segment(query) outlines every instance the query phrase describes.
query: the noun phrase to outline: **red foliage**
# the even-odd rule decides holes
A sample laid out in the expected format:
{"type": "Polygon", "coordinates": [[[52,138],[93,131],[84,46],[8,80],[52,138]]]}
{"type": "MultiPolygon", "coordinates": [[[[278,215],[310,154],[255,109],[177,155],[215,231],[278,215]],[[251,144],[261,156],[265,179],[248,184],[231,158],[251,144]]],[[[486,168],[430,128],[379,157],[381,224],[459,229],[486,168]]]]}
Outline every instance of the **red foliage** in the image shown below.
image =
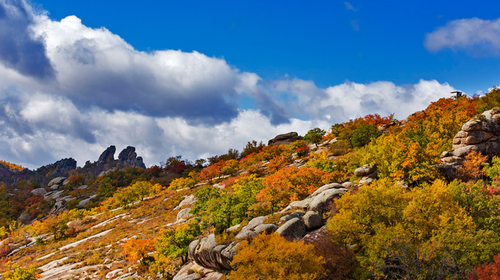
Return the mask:
{"type": "Polygon", "coordinates": [[[328,280],[332,279],[352,279],[356,262],[354,253],[332,242],[325,228],[322,228],[304,238],[304,243],[314,245],[314,249],[317,255],[322,256],[325,262],[323,266],[326,276],[320,279],[328,280]]]}
{"type": "Polygon", "coordinates": [[[296,148],[297,155],[301,157],[306,155],[309,151],[309,147],[307,146],[304,146],[296,148]]]}
{"type": "Polygon", "coordinates": [[[226,161],[222,160],[222,161],[217,162],[209,166],[204,168],[200,173],[200,179],[202,180],[206,180],[210,181],[214,178],[222,175],[223,173],[222,168],[226,165],[226,161]]]}
{"type": "Polygon", "coordinates": [[[494,258],[494,262],[492,263],[480,265],[474,268],[474,271],[468,275],[467,279],[470,280],[500,280],[500,255],[498,255],[494,258]]]}
{"type": "Polygon", "coordinates": [[[371,114],[367,115],[363,118],[366,123],[369,124],[377,126],[381,125],[385,125],[391,123],[392,120],[391,117],[381,117],[380,115],[376,114],[371,114]]]}
{"type": "Polygon", "coordinates": [[[152,166],[146,169],[146,171],[154,177],[159,177],[160,173],[161,175],[162,169],[162,168],[156,165],[155,165],[153,166],[152,166]]]}

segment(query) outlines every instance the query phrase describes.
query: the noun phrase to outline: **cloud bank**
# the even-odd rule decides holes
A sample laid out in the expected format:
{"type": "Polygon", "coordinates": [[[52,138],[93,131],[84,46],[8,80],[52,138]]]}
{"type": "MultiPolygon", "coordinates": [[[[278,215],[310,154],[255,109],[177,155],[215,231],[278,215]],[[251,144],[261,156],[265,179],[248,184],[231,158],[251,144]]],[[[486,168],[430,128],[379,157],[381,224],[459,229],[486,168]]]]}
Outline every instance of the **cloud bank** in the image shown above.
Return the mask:
{"type": "Polygon", "coordinates": [[[415,111],[425,108],[430,102],[449,95],[454,89],[446,83],[422,80],[413,85],[399,85],[386,81],[364,84],[349,82],[325,88],[318,87],[311,81],[286,77],[276,80],[265,80],[256,73],[244,72],[231,66],[222,58],[210,57],[198,52],[185,52],[173,50],[161,50],[150,52],[137,51],[120,37],[104,28],[95,29],[87,27],[75,16],[69,16],[59,21],[52,20],[43,12],[35,11],[23,1],[0,1],[0,154],[3,159],[33,168],[67,157],[74,157],[81,166],[88,160],[95,161],[103,150],[110,145],[116,145],[119,150],[133,144],[147,165],[157,164],[170,156],[181,155],[185,158],[194,159],[225,153],[230,148],[242,149],[248,140],[266,141],[278,134],[295,130],[302,135],[315,126],[328,129],[332,124],[373,113],[384,115],[395,113],[396,118],[403,118],[415,111]],[[254,107],[243,109],[242,100],[252,100],[254,107]]]}
{"type": "Polygon", "coordinates": [[[461,19],[452,21],[430,33],[426,34],[424,45],[429,51],[435,52],[447,48],[454,50],[463,50],[473,55],[486,56],[495,55],[500,55],[500,19],[490,20],[485,20],[477,18],[470,18],[468,19],[461,19]]]}

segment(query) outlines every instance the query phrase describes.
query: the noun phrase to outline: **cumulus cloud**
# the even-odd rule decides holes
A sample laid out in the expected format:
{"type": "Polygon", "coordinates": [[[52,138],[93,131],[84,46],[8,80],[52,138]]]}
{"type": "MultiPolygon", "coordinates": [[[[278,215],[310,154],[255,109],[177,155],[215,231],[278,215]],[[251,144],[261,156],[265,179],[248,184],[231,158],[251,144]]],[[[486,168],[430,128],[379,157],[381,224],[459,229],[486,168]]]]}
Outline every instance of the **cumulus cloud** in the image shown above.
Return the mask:
{"type": "Polygon", "coordinates": [[[426,35],[424,43],[425,47],[430,51],[435,52],[447,48],[455,50],[464,50],[476,55],[500,55],[500,19],[490,20],[485,20],[477,18],[470,18],[468,19],[464,19],[454,20],[426,35]]]}
{"type": "Polygon", "coordinates": [[[373,112],[384,116],[394,113],[396,118],[404,118],[410,113],[423,109],[431,102],[443,97],[449,97],[454,88],[447,83],[440,83],[435,80],[427,81],[422,79],[415,85],[399,86],[387,81],[382,81],[364,84],[349,82],[323,89],[319,88],[312,82],[299,79],[283,79],[272,83],[272,89],[289,95],[286,99],[289,103],[287,107],[292,110],[291,115],[306,115],[310,118],[329,120],[333,122],[343,122],[352,118],[360,117],[373,112]]]}
{"type": "Polygon", "coordinates": [[[238,110],[237,116],[230,121],[214,125],[199,123],[192,123],[182,117],[155,117],[131,111],[109,111],[98,108],[90,110],[79,110],[69,98],[39,93],[29,93],[10,88],[0,91],[0,132],[0,152],[5,158],[32,168],[49,163],[64,157],[74,157],[81,166],[87,160],[97,160],[98,155],[109,145],[116,145],[118,149],[131,145],[135,146],[139,154],[143,156],[147,165],[157,164],[170,156],[181,155],[190,159],[205,158],[212,155],[225,153],[230,148],[242,149],[248,141],[254,140],[266,142],[277,134],[295,131],[302,135],[314,127],[328,129],[332,124],[342,122],[371,113],[376,113],[386,116],[394,112],[397,118],[404,118],[410,113],[425,108],[430,102],[449,95],[453,88],[445,83],[422,80],[415,85],[397,86],[391,82],[379,82],[367,84],[348,82],[324,89],[317,87],[312,81],[285,79],[268,83],[265,88],[271,99],[276,95],[286,95],[287,103],[282,103],[290,114],[298,117],[290,117],[286,123],[276,124],[260,110],[238,110]]]}
{"type": "Polygon", "coordinates": [[[103,150],[110,145],[116,145],[119,150],[131,144],[135,146],[139,155],[143,156],[147,165],[157,164],[170,156],[181,155],[190,159],[205,158],[212,155],[225,153],[230,148],[242,149],[248,140],[266,141],[277,134],[294,131],[304,134],[313,127],[319,126],[326,128],[330,125],[326,121],[290,119],[288,124],[273,125],[270,119],[258,110],[239,110],[237,117],[228,122],[215,125],[201,124],[193,124],[182,118],[176,117],[155,117],[127,111],[117,111],[111,112],[101,109],[82,111],[75,107],[69,99],[56,96],[48,96],[41,94],[32,95],[24,92],[17,92],[16,97],[0,108],[0,143],[0,154],[6,159],[34,168],[67,157],[74,157],[81,166],[88,160],[95,161],[103,150]],[[29,102],[23,101],[31,98],[29,102]]]}
{"type": "Polygon", "coordinates": [[[0,3],[0,61],[7,67],[14,69],[20,73],[29,76],[40,79],[52,79],[55,73],[48,57],[47,58],[43,39],[34,35],[31,29],[35,19],[30,6],[19,0],[2,0],[0,3]]]}
{"type": "Polygon", "coordinates": [[[286,77],[276,80],[264,80],[255,73],[243,72],[231,66],[222,58],[210,57],[195,51],[189,53],[173,50],[142,52],[136,50],[119,36],[104,28],[94,29],[87,27],[74,15],[58,21],[50,20],[45,13],[35,13],[25,2],[18,0],[0,0],[0,153],[2,159],[34,168],[67,157],[74,157],[81,166],[88,160],[95,161],[103,150],[112,144],[122,149],[129,145],[135,146],[147,165],[157,164],[170,156],[181,155],[190,159],[202,158],[227,152],[228,148],[242,149],[248,141],[254,140],[266,142],[277,134],[295,131],[303,135],[315,126],[327,130],[332,124],[373,113],[384,115],[395,113],[396,118],[403,118],[410,113],[425,108],[430,102],[449,95],[454,89],[449,84],[422,80],[413,85],[401,86],[387,81],[364,84],[349,82],[325,88],[319,88],[311,81],[286,77]],[[239,99],[251,100],[255,104],[245,109],[240,108],[239,99]]]}

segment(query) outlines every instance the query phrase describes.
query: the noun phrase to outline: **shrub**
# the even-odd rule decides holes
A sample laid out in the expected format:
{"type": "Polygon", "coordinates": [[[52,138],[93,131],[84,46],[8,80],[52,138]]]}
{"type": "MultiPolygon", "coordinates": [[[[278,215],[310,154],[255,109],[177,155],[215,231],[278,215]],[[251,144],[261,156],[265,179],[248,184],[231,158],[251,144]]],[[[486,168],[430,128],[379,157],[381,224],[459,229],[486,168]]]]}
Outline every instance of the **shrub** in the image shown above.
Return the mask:
{"type": "Polygon", "coordinates": [[[307,279],[309,280],[318,279],[323,276],[323,270],[322,266],[324,262],[322,256],[316,256],[313,245],[306,245],[301,242],[290,242],[277,234],[277,232],[269,235],[261,234],[253,239],[251,243],[244,241],[240,244],[231,264],[234,268],[231,272],[230,279],[236,280],[249,279],[247,280],[260,279],[274,279],[278,280],[285,279],[307,279]]]}

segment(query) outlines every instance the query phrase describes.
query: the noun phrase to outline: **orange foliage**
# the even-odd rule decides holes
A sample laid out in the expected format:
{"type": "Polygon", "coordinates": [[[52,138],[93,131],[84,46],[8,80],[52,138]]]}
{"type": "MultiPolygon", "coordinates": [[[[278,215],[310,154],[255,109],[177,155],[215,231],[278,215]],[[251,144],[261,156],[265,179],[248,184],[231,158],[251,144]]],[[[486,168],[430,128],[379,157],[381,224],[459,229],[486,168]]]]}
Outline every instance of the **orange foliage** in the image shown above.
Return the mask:
{"type": "Polygon", "coordinates": [[[270,235],[262,234],[254,238],[250,245],[247,241],[243,241],[240,245],[231,265],[235,268],[231,272],[230,279],[234,280],[251,279],[273,279],[277,280],[286,279],[320,279],[324,273],[322,266],[324,262],[322,257],[315,254],[312,245],[306,245],[301,242],[290,242],[276,233],[270,235]]]}
{"type": "Polygon", "coordinates": [[[221,176],[223,174],[223,170],[222,170],[225,166],[226,165],[226,161],[222,160],[220,161],[215,163],[209,166],[204,168],[201,172],[199,178],[202,180],[206,180],[211,181],[213,178],[221,176]]]}
{"type": "Polygon", "coordinates": [[[25,169],[25,168],[19,165],[7,162],[7,161],[0,160],[0,166],[4,166],[11,170],[16,171],[21,171],[25,169]]]}
{"type": "Polygon", "coordinates": [[[288,167],[282,169],[266,178],[263,182],[264,188],[258,193],[256,197],[259,201],[270,202],[272,208],[276,205],[280,207],[286,206],[292,201],[303,199],[308,195],[314,192],[318,188],[331,180],[331,175],[318,169],[306,167],[301,168],[293,167],[288,167]]]}
{"type": "Polygon", "coordinates": [[[486,177],[486,172],[482,168],[483,164],[487,162],[489,156],[483,156],[480,152],[472,151],[467,155],[462,167],[458,171],[458,176],[461,180],[465,181],[476,180],[486,177]]]}
{"type": "Polygon", "coordinates": [[[129,262],[134,263],[141,259],[144,259],[149,252],[155,251],[155,241],[152,239],[138,239],[132,238],[120,246],[123,248],[122,253],[129,262]]]}

